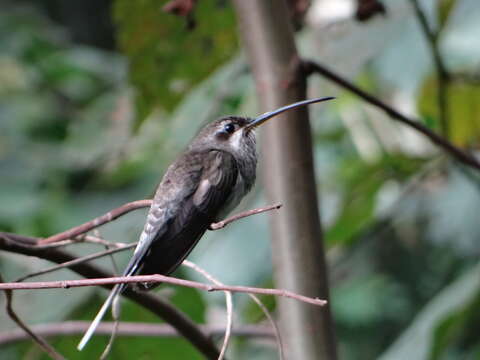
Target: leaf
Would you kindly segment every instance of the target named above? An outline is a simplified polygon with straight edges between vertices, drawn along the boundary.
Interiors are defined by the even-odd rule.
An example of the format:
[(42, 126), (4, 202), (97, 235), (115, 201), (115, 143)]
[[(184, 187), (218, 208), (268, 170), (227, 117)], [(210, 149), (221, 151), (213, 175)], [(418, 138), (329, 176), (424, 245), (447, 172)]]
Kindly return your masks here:
[(454, 312), (460, 311), (473, 302), (472, 300), (479, 296), (480, 288), (480, 265), (477, 265), (444, 289), (426, 305), (424, 309), (418, 314), (410, 326), (404, 332), (379, 358), (381, 360), (413, 359), (418, 360), (428, 359), (432, 348), (435, 344), (435, 334), (439, 326)]
[(478, 291), (474, 299), (466, 304), (457, 311), (452, 312), (441, 321), (434, 332), (434, 340), (429, 358), (432, 360), (441, 358), (442, 355), (454, 352), (461, 352), (466, 353), (471, 351), (468, 350), (478, 351), (478, 343), (475, 335), (476, 331), (476, 327), (480, 318), (480, 291)]
[(118, 40), (120, 47), (130, 59), (130, 80), (138, 89), (137, 104), (140, 122), (157, 106), (171, 111), (185, 94), (196, 84), (207, 76), (219, 65), (236, 53), (237, 44), (233, 12), (230, 6), (219, 5), (216, 1), (202, 1), (194, 11), (197, 25), (193, 31), (186, 30), (182, 19), (162, 11), (162, 4), (154, 0), (137, 1), (117, 0), (114, 5), (114, 17), (118, 30)]
[(438, 20), (439, 28), (440, 30), (444, 28), (448, 21), (450, 15), (455, 6), (457, 1), (455, 0), (439, 0), (438, 2), (438, 6), (437, 10), (438, 14)]
[(348, 159), (343, 165), (338, 176), (338, 183), (341, 184), (341, 194), (342, 199), (341, 210), (334, 224), (326, 231), (326, 240), (329, 245), (343, 243), (345, 244), (352, 241), (354, 235), (370, 224), (374, 219), (374, 212), (377, 201), (377, 195), (378, 191), (389, 179), (394, 178), (398, 180), (405, 179), (416, 171), (420, 163), (398, 155), (391, 155), (374, 164), (369, 164), (362, 162), (357, 159)]
[[(456, 79), (451, 82), (448, 88), (448, 101), (449, 137), (452, 142), (459, 146), (474, 146), (480, 144), (480, 102), (477, 101), (480, 97), (480, 87)], [(424, 83), (420, 91), (420, 95), (418, 99), (418, 108), (420, 113), (424, 119), (428, 119), (429, 124), (433, 118), (437, 129), (439, 125), (438, 120), (439, 115), (437, 101), (437, 82), (435, 78), (429, 77)]]

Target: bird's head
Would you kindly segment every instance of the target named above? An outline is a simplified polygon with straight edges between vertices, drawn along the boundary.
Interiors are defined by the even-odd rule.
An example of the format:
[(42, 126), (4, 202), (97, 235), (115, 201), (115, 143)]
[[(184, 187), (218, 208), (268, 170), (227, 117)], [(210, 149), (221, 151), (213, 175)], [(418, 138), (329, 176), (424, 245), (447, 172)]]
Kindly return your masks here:
[(291, 104), (285, 106), (252, 119), (247, 117), (231, 116), (224, 117), (207, 124), (198, 134), (190, 145), (190, 149), (197, 147), (206, 147), (236, 153), (249, 150), (251, 148), (255, 149), (255, 135), (253, 130), (265, 123), (270, 119), (288, 110), (299, 107), (305, 106), (310, 104), (335, 99), (332, 97), (325, 97), (306, 100)]

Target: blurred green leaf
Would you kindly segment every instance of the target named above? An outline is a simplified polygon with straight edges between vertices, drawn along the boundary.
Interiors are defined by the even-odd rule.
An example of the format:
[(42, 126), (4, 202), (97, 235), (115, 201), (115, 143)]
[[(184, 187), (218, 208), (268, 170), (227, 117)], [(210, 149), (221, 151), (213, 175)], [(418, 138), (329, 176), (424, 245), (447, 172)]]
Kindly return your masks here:
[[(431, 300), (417, 316), (410, 326), (398, 339), (379, 359), (384, 360), (399, 360), (407, 359), (424, 360), (429, 359), (431, 352), (431, 347), (434, 343), (436, 333), (445, 335), (437, 338), (439, 341), (447, 338), (447, 334), (441, 330), (437, 333), (438, 326), (445, 327), (444, 322), (446, 318), (450, 317), (452, 313), (461, 311), (473, 303), (478, 296), (480, 289), (480, 266), (477, 265), (447, 287)], [(474, 312), (479, 312), (477, 307)], [(437, 344), (439, 350), (441, 344)]]
[(478, 352), (480, 344), (478, 343), (477, 330), (478, 324), (480, 320), (480, 289), (472, 300), (459, 309), (449, 314), (439, 323), (434, 332), (434, 339), (429, 360), (442, 359), (446, 359), (448, 354), (456, 353), (463, 358), (477, 358), (473, 355)]
[(200, 2), (195, 11), (196, 27), (190, 31), (186, 30), (184, 19), (165, 13), (162, 9), (163, 3), (153, 0), (138, 1), (116, 0), (114, 6), (114, 16), (118, 29), (118, 40), (121, 48), (130, 59), (130, 80), (137, 88), (138, 121), (142, 121), (155, 107), (159, 106), (171, 111), (182, 97), (196, 84), (212, 72), (216, 67), (232, 57), (236, 53), (237, 39), (233, 12), (230, 5), (211, 0)]
[(437, 4), (438, 8), (437, 7), (438, 17), (439, 29), (443, 29), (447, 23), (450, 15), (456, 4), (457, 0), (438, 0)]
[[(480, 97), (480, 86), (463, 82), (459, 80), (453, 80), (448, 88), (448, 112), (450, 133), (449, 136), (451, 141), (457, 145), (462, 146), (478, 146), (480, 143), (480, 103), (478, 100)], [(423, 83), (418, 100), (418, 108), (423, 118), (431, 122), (431, 119), (436, 119), (436, 127), (439, 128), (438, 119), (437, 90), (437, 82), (435, 78), (430, 77)]]
[(347, 244), (354, 239), (353, 235), (358, 233), (370, 223), (374, 220), (374, 211), (377, 201), (377, 193), (384, 183), (390, 179), (405, 180), (417, 170), (422, 162), (413, 160), (399, 155), (389, 155), (380, 160), (378, 163), (372, 164), (365, 163), (354, 158), (345, 160), (338, 175), (338, 182), (341, 186), (342, 198), (341, 211), (333, 225), (327, 229), (326, 236), (327, 243), (330, 245), (343, 243)]

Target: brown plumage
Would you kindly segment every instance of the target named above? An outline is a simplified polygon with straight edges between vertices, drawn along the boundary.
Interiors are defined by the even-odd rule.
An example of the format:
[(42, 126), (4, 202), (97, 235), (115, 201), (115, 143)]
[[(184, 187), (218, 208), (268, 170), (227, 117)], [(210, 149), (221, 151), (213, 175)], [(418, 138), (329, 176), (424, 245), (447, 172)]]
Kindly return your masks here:
[[(332, 98), (322, 98), (309, 100), (289, 105), (254, 119), (233, 116), (225, 117), (207, 124), (196, 136), (187, 148), (168, 168), (156, 192), (137, 246), (132, 257), (122, 275), (129, 276), (136, 274), (162, 274), (167, 275), (174, 271), (188, 255), (211, 224), (223, 218), (229, 211), (233, 209), (250, 190), (255, 182), (257, 158), (254, 128), (280, 113), (289, 109)], [(79, 351), (83, 348), (98, 325), (106, 311), (126, 286), (120, 283), (114, 287), (78, 346)], [(149, 284), (141, 284), (138, 288), (150, 289)]]

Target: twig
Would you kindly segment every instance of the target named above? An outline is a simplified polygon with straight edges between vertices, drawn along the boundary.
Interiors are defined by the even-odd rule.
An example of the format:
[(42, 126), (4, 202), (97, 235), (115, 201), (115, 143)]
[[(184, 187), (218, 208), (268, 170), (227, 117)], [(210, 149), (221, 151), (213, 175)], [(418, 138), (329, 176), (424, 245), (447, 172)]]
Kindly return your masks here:
[[(119, 297), (116, 297), (113, 302), (111, 311), (113, 320), (114, 320), (114, 324), (109, 341), (103, 352), (98, 360), (106, 360), (111, 351), (115, 339), (118, 331), (119, 322), (120, 318), (120, 311), (121, 311), (119, 303)], [(115, 259), (111, 253), (109, 257), (111, 261), (115, 276), (119, 276), (120, 272), (115, 260)], [(95, 236), (102, 240), (98, 229), (94, 229)], [(107, 251), (109, 246), (105, 244), (106, 249)]]
[(129, 202), (119, 207), (114, 209), (103, 215), (92, 220), (63, 232), (57, 234), (41, 240), (39, 241), (39, 245), (43, 245), (73, 238), (77, 236), (92, 230), (106, 223), (110, 222), (123, 215), (134, 210), (141, 208), (147, 207), (151, 205), (152, 200), (139, 200), (137, 201)]
[(112, 305), (112, 310), (113, 324), (112, 329), (109, 340), (106, 347), (105, 348), (100, 357), (99, 360), (103, 360), (107, 359), (107, 358), (110, 353), (113, 346), (114, 341), (118, 333), (119, 321), (120, 316), (120, 312), (119, 297), (116, 297)]
[(210, 230), (218, 230), (223, 228), (229, 224), (240, 219), (250, 216), (273, 210), (275, 209), (279, 209), (282, 207), (282, 203), (277, 203), (272, 205), (261, 208), (258, 208), (250, 210), (245, 211), (234, 215), (222, 221), (216, 223), (212, 223), (210, 226)]
[[(114, 246), (117, 248), (96, 253), (61, 264), (28, 274), (17, 279), (16, 282), (20, 282), (32, 277), (52, 272), (78, 264), (96, 259), (135, 247), (137, 242), (128, 244), (122, 243), (113, 243), (97, 237), (86, 235), (84, 239), (92, 242), (104, 244), (107, 246)], [(278, 203), (266, 207), (249, 210), (236, 214), (222, 221), (210, 225), (211, 230), (218, 230), (223, 228), (229, 224), (242, 218), (268, 211), (281, 208), (282, 204)], [(37, 248), (55, 248), (57, 244), (64, 242), (70, 244), (78, 241), (72, 240), (61, 240), (61, 241), (44, 245), (37, 246)], [(124, 208), (125, 205), (111, 211), (110, 213), (119, 209)], [(76, 228), (73, 228), (63, 233), (71, 231)]]
[[(179, 333), (174, 328), (167, 324), (140, 323), (134, 322), (120, 322), (117, 336), (124, 336), (163, 337), (178, 337)], [(88, 321), (67, 321), (57, 323), (39, 324), (31, 326), (30, 329), (36, 334), (45, 337), (76, 335), (83, 334), (91, 323)], [(232, 329), (232, 335), (236, 336), (262, 338), (272, 339), (274, 334), (270, 328), (266, 326), (250, 325), (241, 325)], [(6, 345), (31, 338), (22, 329), (14, 329), (12, 330), (0, 332), (0, 346)], [(200, 327), (209, 337), (223, 335), (225, 331), (224, 326), (200, 325)], [(96, 331), (96, 335), (110, 335), (115, 324), (114, 322), (102, 322), (98, 327)]]
[(329, 70), (322, 65), (311, 61), (304, 61), (303, 64), (307, 75), (313, 73), (318, 73), (335, 83), (360, 97), (367, 102), (383, 110), (394, 120), (402, 123), (416, 130), (426, 136), (431, 141), (455, 159), (475, 169), (480, 170), (480, 162), (474, 157), (457, 147), (441, 136), (437, 134), (421, 124), (420, 122), (409, 118), (391, 107), (372, 95), (369, 94), (347, 80)]
[[(232, 295), (230, 291), (225, 291), (226, 304), (227, 312), (227, 324), (225, 330), (225, 334), (223, 343), (221, 348), (220, 353), (218, 360), (222, 360), (224, 358), (226, 350), (228, 346), (231, 335), (233, 324), (233, 304)], [(213, 283), (219, 286), (223, 286), (224, 285), (205, 270), (194, 263), (186, 260), (181, 264), (191, 268), (200, 274)]]
[[(148, 293), (138, 293), (127, 288), (123, 294), (126, 297), (134, 301), (172, 325), (182, 336), (194, 346), (207, 358), (213, 360), (218, 358), (218, 351), (210, 338), (206, 336), (199, 327), (176, 308), (159, 297)], [(37, 243), (39, 239), (22, 235), (0, 232), (0, 250), (21, 254), (29, 256), (33, 256), (57, 263), (62, 263), (76, 259), (73, 255), (65, 251), (57, 249), (41, 249), (32, 245)], [(85, 263), (81, 263), (70, 267), (71, 270), (86, 278), (107, 278), (112, 275), (93, 265)], [(103, 286), (108, 289), (112, 287), (108, 285)]]
[(280, 360), (284, 360), (283, 342), (282, 341), (280, 330), (277, 323), (266, 307), (263, 303), (256, 295), (252, 294), (248, 294), (251, 299), (258, 305), (267, 318), (271, 324), (273, 328), (279, 354), (279, 358)]
[[(126, 213), (140, 207), (151, 205), (151, 200), (143, 200), (129, 203), (128, 203), (86, 223), (46, 239), (37, 242), (37, 244), (45, 244), (47, 245), (31, 246), (35, 239), (28, 237), (14, 234), (0, 233), (0, 240), (3, 240), (4, 244), (0, 244), (8, 248), (8, 242), (20, 242), (17, 245), (12, 248), (22, 248), (26, 253), (40, 251), (49, 249), (53, 247), (57, 247), (58, 243), (54, 244), (51, 242), (67, 242), (70, 237), (76, 237), (80, 235), (84, 232), (89, 231)], [(131, 244), (123, 247), (87, 256), (83, 258), (66, 261), (59, 265), (30, 274), (19, 279), (20, 281), (33, 276), (48, 273), (63, 268), (72, 267), (76, 267), (83, 264), (88, 261), (120, 251), (135, 246), (135, 244)], [(224, 227), (228, 224), (242, 218), (280, 207), (280, 203), (266, 208), (250, 210), (233, 216), (223, 221), (219, 224), (212, 224), (212, 229), (219, 229)], [(226, 348), (226, 342), (222, 351), (221, 357)], [(202, 349), (207, 350), (209, 344)], [(213, 353), (208, 348), (209, 354)], [(229, 335), (225, 340), (228, 342)], [(214, 292), (215, 289), (208, 289)], [(191, 338), (189, 333), (189, 340)], [(25, 251), (27, 249), (31, 251)]]
[(71, 239), (57, 241), (53, 243), (43, 244), (36, 245), (37, 248), (48, 249), (53, 248), (57, 248), (67, 246), (72, 244), (87, 243), (100, 244), (109, 247), (115, 247), (119, 248), (125, 245), (125, 243), (117, 242), (111, 242), (92, 235), (81, 234)]
[[(29, 328), (18, 316), (13, 309), (12, 304), (12, 290), (5, 290), (6, 302), (6, 311), (11, 320), (15, 322), (36, 344), (52, 358), (56, 360), (65, 360), (65, 358), (59, 353), (49, 344), (42, 338)], [(0, 283), (3, 283), (3, 278), (0, 274)]]
[(437, 75), (437, 101), (439, 112), (439, 118), (441, 130), (444, 137), (448, 138), (449, 134), (448, 105), (448, 82), (450, 77), (442, 58), (439, 49), (438, 44), (441, 28), (435, 31), (429, 26), (427, 18), (424, 12), (421, 8), (417, 0), (410, 0), (411, 3), (430, 48)]
[[(129, 249), (137, 245), (133, 242), (132, 244), (126, 245), (122, 248), (109, 250), (90, 255), (83, 257), (54, 266), (48, 268), (34, 273), (31, 273), (15, 280), (15, 282), (19, 282), (29, 278), (51, 272), (83, 263), (118, 252)], [(256, 296), (252, 294), (248, 294), (252, 299), (262, 310), (274, 329), (274, 334), (278, 345), (279, 353), (279, 358), (282, 359), (284, 358), (283, 353), (283, 346), (280, 333), (278, 326), (276, 322), (262, 302)], [(190, 263), (186, 260), (182, 263), (187, 266), (185, 262)], [(1, 336), (0, 337), (0, 344), (2, 343)], [(87, 327), (81, 329), (86, 330)], [(109, 330), (109, 335), (112, 332)], [(120, 331), (119, 333), (121, 336), (122, 334)]]
[(109, 248), (122, 248), (129, 244), (121, 242), (112, 242), (96, 236), (86, 235), (85, 234), (74, 238), (78, 242), (82, 242), (96, 244), (100, 244), (105, 246)]
[(90, 261), (96, 259), (119, 252), (135, 247), (137, 243), (132, 243), (122, 247), (99, 252), (79, 258), (62, 263), (58, 265), (52, 266), (39, 271), (28, 274), (17, 279), (16, 282), (21, 282), (29, 278), (36, 276), (41, 275), (55, 271), (65, 268), (69, 268), (76, 265)]
[[(279, 351), (279, 356), (280, 360), (284, 360), (283, 351), (283, 346), (279, 329), (277, 324), (266, 307), (256, 295), (250, 293), (246, 294), (258, 305), (269, 321), (274, 329), (274, 333), (276, 338)], [(221, 351), (221, 356), (228, 345), (228, 340), (230, 336), (232, 323), (232, 319), (233, 309), (228, 309), (230, 301), (230, 307), (231, 307), (231, 293), (228, 292), (230, 295), (227, 299), (227, 325), (228, 335), (226, 331), (224, 342)], [(197, 265), (185, 259), (182, 264), (193, 269), (198, 272), (217, 285), (224, 285), (210, 274), (201, 268)]]
[[(127, 203), (85, 223), (49, 237), (38, 241), (38, 245), (44, 246), (45, 244), (49, 244), (67, 240), (78, 236), (104, 224), (110, 222), (123, 215), (129, 212), (143, 207), (147, 207), (151, 205), (152, 200), (140, 200)], [(224, 220), (217, 223), (213, 223), (209, 226), (211, 230), (217, 230), (222, 228), (229, 224), (242, 218), (250, 216), (275, 209), (278, 209), (283, 205), (278, 203), (267, 207), (249, 210), (234, 215)]]
[(39, 289), (46, 289), (61, 288), (66, 289), (75, 287), (79, 287), (103, 285), (111, 285), (123, 283), (168, 283), (176, 285), (199, 289), (211, 292), (216, 291), (225, 291), (271, 295), (279, 296), (293, 299), (314, 305), (323, 306), (327, 304), (326, 300), (304, 296), (284, 289), (274, 289), (250, 287), (244, 286), (208, 285), (203, 283), (156, 274), (152, 275), (144, 275), (91, 279), (53, 281), (17, 283), (0, 283), (0, 290), (16, 290)]

